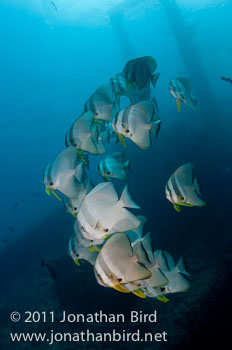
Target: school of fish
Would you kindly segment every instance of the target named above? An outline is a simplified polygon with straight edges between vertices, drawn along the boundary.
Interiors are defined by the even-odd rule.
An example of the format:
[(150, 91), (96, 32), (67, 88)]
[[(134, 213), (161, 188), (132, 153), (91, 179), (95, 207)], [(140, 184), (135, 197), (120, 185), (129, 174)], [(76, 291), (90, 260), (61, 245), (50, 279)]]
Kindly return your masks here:
[[(165, 303), (170, 300), (164, 295), (172, 293), (186, 292), (190, 287), (190, 277), (182, 256), (176, 264), (171, 254), (163, 250), (153, 250), (150, 233), (144, 234), (145, 216), (133, 214), (129, 209), (141, 209), (134, 200), (126, 184), (121, 194), (117, 193), (113, 180), (128, 181), (130, 172), (130, 162), (127, 158), (125, 153), (119, 152), (107, 154), (107, 145), (113, 142), (121, 142), (125, 148), (129, 139), (142, 150), (148, 150), (151, 146), (153, 139), (158, 137), (161, 121), (158, 115), (158, 107), (155, 97), (151, 97), (151, 92), (155, 87), (160, 74), (156, 72), (157, 64), (154, 58), (149, 56), (135, 58), (127, 62), (121, 73), (116, 74), (105, 84), (96, 89), (84, 104), (83, 112), (72, 124), (66, 134), (65, 141), (66, 148), (59, 153), (46, 167), (43, 174), (43, 181), (47, 195), (53, 194), (58, 200), (62, 201), (67, 212), (74, 216), (75, 220), (73, 232), (68, 244), (68, 253), (78, 267), (81, 262), (88, 261), (93, 267), (97, 282), (102, 286), (111, 288), (124, 293), (132, 293), (141, 298), (151, 297)], [(199, 182), (193, 175), (193, 164), (187, 163), (175, 170), (167, 182), (165, 189), (166, 198), (173, 204), (175, 211), (180, 212), (182, 207), (205, 206)], [(176, 99), (177, 108), (180, 113), (181, 102), (196, 111), (197, 100), (192, 96), (192, 85), (188, 78), (180, 77), (169, 81), (169, 92)], [(97, 171), (104, 181), (94, 186), (89, 175), (89, 155), (105, 155), (98, 164)], [(128, 105), (121, 109), (120, 105), (122, 96), (128, 101)]]

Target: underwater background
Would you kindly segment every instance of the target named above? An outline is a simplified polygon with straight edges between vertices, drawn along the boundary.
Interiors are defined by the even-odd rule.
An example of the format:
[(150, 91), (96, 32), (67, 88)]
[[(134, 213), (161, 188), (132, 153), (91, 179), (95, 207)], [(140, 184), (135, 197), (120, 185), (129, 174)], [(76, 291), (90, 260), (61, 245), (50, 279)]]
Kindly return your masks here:
[[(232, 176), (232, 85), (219, 79), (223, 76), (232, 78), (232, 47), (231, 43), (232, 23), (232, 1), (201, 0), (120, 0), (88, 0), (84, 1), (66, 0), (0, 0), (0, 87), (1, 181), (0, 266), (0, 349), (43, 349), (49, 346), (43, 343), (11, 343), (9, 336), (10, 331), (40, 332), (51, 326), (44, 324), (11, 324), (9, 316), (12, 311), (39, 310), (93, 313), (99, 310), (109, 313), (128, 313), (132, 310), (141, 310), (148, 313), (158, 309), (159, 319), (157, 328), (168, 333), (168, 343), (120, 343), (121, 348), (168, 349), (191, 349), (196, 348), (229, 349), (232, 344), (230, 335), (232, 271), (232, 248), (231, 184)], [(161, 74), (155, 89), (162, 125), (159, 137), (146, 153), (129, 142), (125, 151), (122, 145), (111, 143), (109, 151), (124, 150), (131, 164), (129, 187), (136, 201), (141, 207), (141, 213), (147, 217), (146, 232), (150, 231), (154, 248), (170, 250), (176, 260), (183, 254), (191, 276), (191, 289), (186, 293), (171, 296), (168, 305), (153, 299), (140, 299), (131, 294), (125, 295), (97, 284), (91, 266), (86, 263), (77, 268), (67, 254), (67, 243), (73, 228), (73, 220), (54, 197), (47, 197), (42, 182), (43, 170), (52, 157), (63, 149), (65, 133), (75, 118), (82, 113), (84, 103), (95, 89), (121, 70), (128, 60), (145, 55), (154, 56)], [(203, 190), (203, 197), (207, 204), (205, 208), (185, 208), (179, 215), (166, 199), (164, 189), (170, 175), (178, 166), (192, 161)], [(183, 105), (179, 114), (174, 100), (167, 90), (169, 81), (179, 75), (188, 76), (192, 82), (194, 95), (198, 101), (198, 113)], [(75, 349), (116, 348), (119, 344), (95, 343), (55, 343), (54, 349)], [(95, 169), (102, 156), (90, 156), (91, 176), (95, 183), (102, 182)], [(52, 279), (48, 271), (41, 266), (41, 258), (53, 266), (57, 279)], [(78, 325), (54, 325), (56, 331), (74, 332)], [(155, 325), (143, 323), (140, 327), (150, 331)], [(125, 325), (105, 325), (106, 329), (125, 327)], [(96, 331), (102, 330), (103, 324), (90, 326)], [(127, 329), (138, 329), (130, 324)]]

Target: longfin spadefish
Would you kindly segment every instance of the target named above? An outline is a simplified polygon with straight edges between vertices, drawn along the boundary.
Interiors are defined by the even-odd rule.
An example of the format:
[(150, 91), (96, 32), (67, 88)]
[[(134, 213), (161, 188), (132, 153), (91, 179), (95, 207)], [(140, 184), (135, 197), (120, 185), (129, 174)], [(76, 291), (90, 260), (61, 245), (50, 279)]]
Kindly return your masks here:
[(174, 204), (174, 208), (179, 214), (181, 212), (181, 208), (179, 204)]
[(181, 101), (177, 99), (176, 98), (176, 103), (178, 112), (180, 112), (180, 107)]

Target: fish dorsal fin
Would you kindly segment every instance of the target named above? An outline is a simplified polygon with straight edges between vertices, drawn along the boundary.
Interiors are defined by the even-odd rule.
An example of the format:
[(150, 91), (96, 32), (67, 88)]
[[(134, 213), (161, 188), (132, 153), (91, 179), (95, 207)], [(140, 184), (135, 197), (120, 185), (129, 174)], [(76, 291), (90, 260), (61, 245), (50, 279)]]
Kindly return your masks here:
[(184, 77), (180, 77), (176, 79), (179, 80), (184, 87), (185, 89), (188, 94), (191, 94), (192, 86), (191, 82), (188, 78)]
[(132, 198), (127, 185), (124, 188), (123, 193), (122, 191), (121, 197), (119, 202), (122, 207), (132, 208), (136, 209), (140, 209), (140, 207), (136, 204)]
[(56, 176), (57, 175), (61, 172), (66, 171), (73, 169), (74, 169), (76, 162), (77, 157), (76, 150), (74, 147), (69, 147), (67, 148), (56, 156), (55, 160), (51, 163), (50, 167), (52, 167), (52, 174)]
[(146, 124), (150, 123), (151, 120), (153, 116), (153, 106), (151, 102), (149, 101), (140, 101), (132, 106), (130, 112), (130, 121), (131, 123), (134, 121), (141, 124), (142, 123)]
[(133, 250), (137, 260), (139, 262), (146, 266), (150, 264), (150, 262), (147, 253), (142, 244), (142, 241), (138, 241), (135, 245)]
[(164, 257), (164, 252), (161, 250), (157, 250), (154, 252), (155, 262), (156, 267), (160, 268), (160, 269), (168, 271), (169, 269), (167, 261), (165, 255)]
[(147, 282), (150, 287), (159, 287), (167, 285), (169, 281), (168, 279), (160, 269), (155, 266), (149, 268), (152, 273), (152, 276)]
[(90, 132), (92, 128), (93, 123), (94, 115), (92, 111), (87, 111), (78, 118), (75, 123), (73, 130), (73, 131), (75, 135), (75, 130), (78, 129), (78, 134), (85, 134)]
[(106, 197), (112, 199), (113, 201), (117, 201), (118, 200), (118, 196), (114, 186), (111, 182), (103, 182), (94, 187), (92, 191), (91, 190), (87, 196), (91, 196), (91, 197), (95, 196), (99, 196), (99, 198)]
[(192, 186), (193, 180), (193, 164), (191, 163), (186, 163), (178, 168), (174, 173), (175, 179), (178, 186), (178, 187), (185, 186)]
[(103, 85), (98, 88), (95, 92), (95, 94), (96, 94), (100, 95), (107, 99), (110, 103), (113, 103), (113, 92), (112, 85), (109, 83), (107, 83)]
[(113, 153), (108, 155), (107, 158), (111, 158), (114, 159), (120, 163), (123, 163), (124, 161), (125, 154), (120, 152), (115, 152)]
[(167, 261), (168, 266), (169, 270), (173, 270), (175, 267), (175, 263), (173, 258), (169, 252), (165, 251), (164, 250), (164, 255)]
[(154, 73), (151, 77), (151, 82), (154, 88), (155, 88), (157, 81), (160, 75), (160, 72), (156, 72), (158, 73)]
[(178, 270), (178, 272), (181, 272), (179, 273), (189, 276), (191, 275), (187, 272), (186, 266), (184, 262), (183, 257), (181, 257), (178, 262), (176, 266)]

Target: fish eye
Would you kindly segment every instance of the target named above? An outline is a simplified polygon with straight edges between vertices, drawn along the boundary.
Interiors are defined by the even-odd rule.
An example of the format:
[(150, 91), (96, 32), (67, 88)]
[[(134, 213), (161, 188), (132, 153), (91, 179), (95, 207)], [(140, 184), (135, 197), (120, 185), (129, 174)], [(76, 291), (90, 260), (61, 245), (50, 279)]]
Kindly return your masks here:
[(126, 132), (129, 133), (131, 131), (128, 129), (126, 129)]
[(99, 113), (97, 112), (95, 113), (96, 117)]
[(77, 207), (74, 207), (74, 210), (77, 211)]
[(91, 244), (93, 241), (94, 240), (90, 240)]
[(160, 290), (162, 292), (166, 291), (165, 290), (165, 287), (161, 287)]
[(53, 186), (54, 183), (52, 182), (50, 182), (50, 186)]
[(78, 145), (75, 143), (72, 145), (75, 147)]
[(76, 254), (76, 257), (79, 257), (79, 254)]
[(105, 230), (104, 228), (104, 232), (108, 232), (109, 230), (107, 227)]
[(107, 171), (107, 175), (110, 175), (112, 173), (108, 172)]
[(117, 280), (120, 282), (123, 280), (120, 278)]

